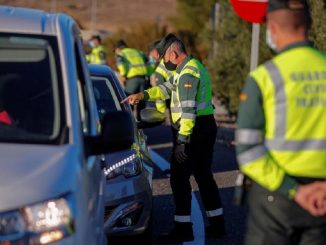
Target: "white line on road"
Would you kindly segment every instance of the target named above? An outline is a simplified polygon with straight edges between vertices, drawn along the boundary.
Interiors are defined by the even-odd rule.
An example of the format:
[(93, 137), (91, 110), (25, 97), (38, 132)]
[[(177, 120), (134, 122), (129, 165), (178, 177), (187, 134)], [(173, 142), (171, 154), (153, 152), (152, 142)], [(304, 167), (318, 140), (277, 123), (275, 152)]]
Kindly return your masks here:
[(194, 241), (186, 242), (182, 243), (185, 245), (198, 245), (205, 244), (205, 234), (203, 217), (201, 213), (201, 209), (199, 205), (198, 201), (194, 192), (192, 192), (192, 217), (193, 225), (194, 237), (195, 237)]
[(153, 161), (157, 166), (159, 168), (164, 172), (166, 170), (170, 168), (170, 164), (161, 156), (157, 153), (151, 149), (149, 149), (149, 152)]
[[(203, 245), (205, 244), (205, 240), (204, 223), (203, 218), (199, 204), (195, 194), (192, 191), (192, 217), (194, 234), (195, 240), (190, 242), (185, 242), (182, 244), (189, 245)], [(149, 151), (153, 161), (162, 171), (169, 169), (170, 164), (162, 157), (157, 153), (154, 151), (150, 149)]]

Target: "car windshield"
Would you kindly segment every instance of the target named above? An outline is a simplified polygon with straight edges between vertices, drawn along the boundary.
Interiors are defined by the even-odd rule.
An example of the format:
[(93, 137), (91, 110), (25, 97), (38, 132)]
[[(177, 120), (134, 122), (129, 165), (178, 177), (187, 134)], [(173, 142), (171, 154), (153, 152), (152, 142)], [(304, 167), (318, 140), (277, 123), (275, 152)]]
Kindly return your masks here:
[(120, 111), (122, 110), (120, 102), (114, 89), (112, 85), (108, 79), (103, 77), (94, 77), (93, 75), (92, 79), (94, 91), (97, 107), (99, 111), (100, 117), (102, 118), (106, 113), (114, 111)]
[(58, 68), (58, 51), (56, 37), (49, 37), (29, 35), (21, 35), (0, 33), (0, 141), (5, 142), (11, 142), (32, 143), (45, 142), (52, 143), (58, 136), (60, 132), (60, 104), (58, 90), (58, 82), (61, 78), (61, 74)]

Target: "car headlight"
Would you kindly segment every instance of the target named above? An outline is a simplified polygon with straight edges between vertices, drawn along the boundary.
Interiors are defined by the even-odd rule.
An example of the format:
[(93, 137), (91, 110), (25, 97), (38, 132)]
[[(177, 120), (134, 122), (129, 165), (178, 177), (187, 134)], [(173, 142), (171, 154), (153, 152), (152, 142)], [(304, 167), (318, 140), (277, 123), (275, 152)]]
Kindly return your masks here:
[(19, 238), (23, 245), (28, 239), (28, 244), (47, 244), (55, 242), (73, 234), (73, 221), (71, 211), (66, 199), (62, 198), (58, 198), (22, 208), (21, 210), (0, 213), (0, 244), (11, 244), (10, 241), (18, 241)]
[(24, 208), (24, 212), (26, 217), (27, 225), (27, 229), (33, 232), (37, 232), (54, 228), (62, 226), (66, 226), (70, 224), (72, 219), (70, 209), (67, 202), (63, 197), (58, 199), (52, 200)]
[(104, 168), (104, 172), (107, 179), (111, 179), (116, 177), (120, 175), (124, 175), (126, 177), (131, 177), (137, 175), (141, 172), (141, 159), (135, 154), (133, 154), (129, 156), (114, 164), (113, 164), (107, 168)]

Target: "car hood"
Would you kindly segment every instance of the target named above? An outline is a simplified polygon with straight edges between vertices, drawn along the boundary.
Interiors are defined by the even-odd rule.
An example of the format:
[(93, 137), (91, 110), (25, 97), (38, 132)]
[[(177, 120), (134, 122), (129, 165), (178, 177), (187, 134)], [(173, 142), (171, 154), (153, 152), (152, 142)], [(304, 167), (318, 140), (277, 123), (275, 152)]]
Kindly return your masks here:
[(77, 162), (78, 151), (76, 147), (64, 145), (65, 146), (10, 144), (0, 144), (0, 211), (11, 210), (59, 196), (63, 194), (75, 190), (76, 184), (77, 170), (80, 166)]

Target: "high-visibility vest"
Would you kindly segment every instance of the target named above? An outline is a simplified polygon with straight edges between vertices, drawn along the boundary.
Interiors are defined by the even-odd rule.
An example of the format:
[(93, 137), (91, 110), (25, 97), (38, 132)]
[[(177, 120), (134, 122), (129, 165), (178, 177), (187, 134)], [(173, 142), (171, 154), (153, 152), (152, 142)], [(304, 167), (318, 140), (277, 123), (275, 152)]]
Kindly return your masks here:
[[(175, 92), (172, 92), (171, 101), (171, 111), (172, 121), (180, 125), (179, 134), (184, 135), (190, 135), (194, 126), (195, 122), (196, 116), (210, 115), (214, 113), (212, 102), (211, 104), (212, 96), (211, 82), (207, 72), (203, 65), (196, 59), (193, 58), (187, 62), (180, 73), (174, 76)], [(179, 96), (179, 79), (185, 74), (189, 74), (199, 79), (199, 83), (197, 87), (196, 100), (194, 101), (180, 101)], [(183, 108), (192, 107), (196, 106), (196, 114), (186, 113), (182, 112)]]
[(285, 51), (252, 72), (250, 76), (255, 79), (262, 95), (265, 118), (265, 130), (241, 129), (237, 133), (238, 141), (244, 144), (249, 143), (258, 145), (238, 155), (238, 160), (241, 170), (258, 182), (263, 184), (269, 190), (273, 191), (279, 188), (285, 175), (314, 178), (326, 178), (326, 56), (312, 47), (305, 46), (295, 48)]
[[(165, 82), (169, 82), (171, 78), (172, 80), (173, 78), (174, 73), (175, 75), (175, 71), (171, 71), (167, 70), (165, 66), (164, 67), (164, 63), (163, 59), (162, 59), (156, 68), (155, 71), (154, 76), (156, 72), (157, 73), (161, 75), (164, 79)], [(166, 101), (164, 100), (157, 100), (155, 104), (157, 110), (162, 113), (165, 113), (166, 109)], [(155, 84), (158, 85), (160, 84)]]
[(103, 45), (99, 45), (99, 46), (92, 48), (92, 52), (90, 54), (86, 55), (88, 63), (95, 64), (106, 64), (106, 60), (103, 60), (101, 53), (105, 53), (106, 55), (106, 50)]
[[(191, 58), (184, 66), (180, 72), (175, 74), (173, 78), (173, 83), (169, 82), (159, 85), (145, 91), (145, 99), (152, 100), (156, 100), (161, 99), (166, 100), (171, 98), (171, 112), (172, 122), (177, 126), (179, 126), (179, 135), (186, 137), (190, 136), (195, 123), (196, 116), (212, 115), (214, 112), (213, 106), (211, 102), (212, 96), (211, 83), (207, 71), (199, 61), (193, 58)], [(184, 74), (188, 74), (194, 77), (198, 78), (199, 82), (195, 88), (191, 88), (196, 90), (196, 96), (195, 100), (180, 101), (179, 96), (179, 92), (185, 92), (183, 91), (179, 91), (179, 84), (180, 80)], [(186, 113), (187, 108), (195, 108), (195, 113)]]
[(117, 62), (117, 66), (121, 75), (130, 78), (137, 76), (143, 76), (147, 75), (147, 67), (145, 62), (144, 57), (141, 52), (135, 49), (129, 48), (124, 48), (118, 53)]

